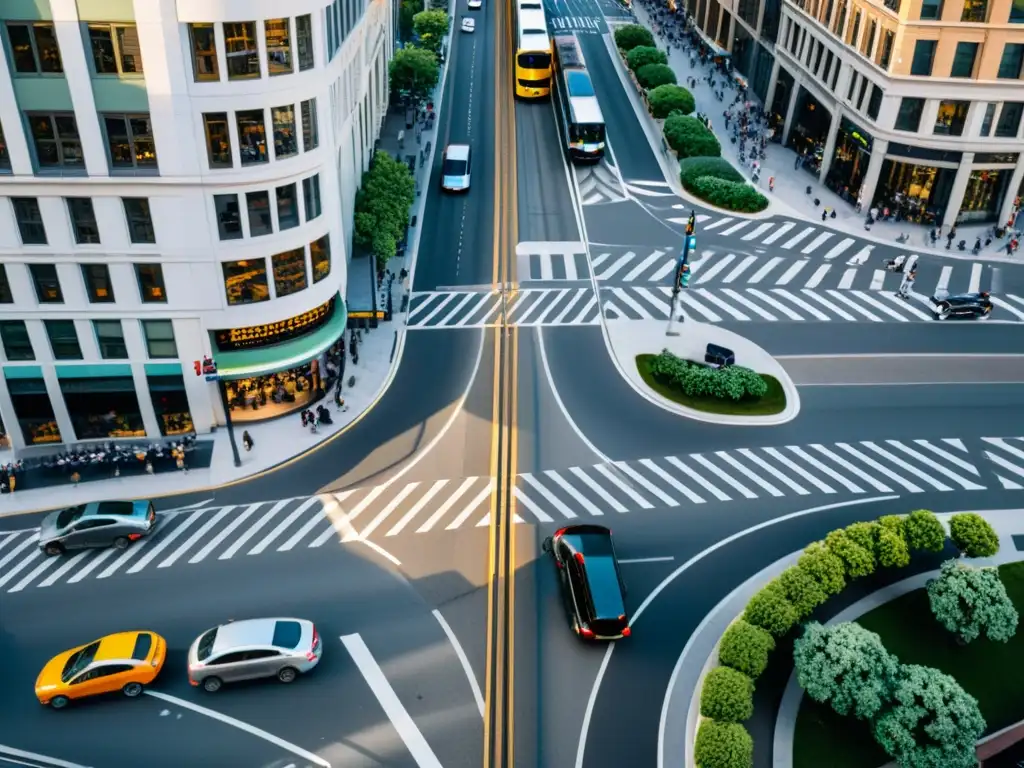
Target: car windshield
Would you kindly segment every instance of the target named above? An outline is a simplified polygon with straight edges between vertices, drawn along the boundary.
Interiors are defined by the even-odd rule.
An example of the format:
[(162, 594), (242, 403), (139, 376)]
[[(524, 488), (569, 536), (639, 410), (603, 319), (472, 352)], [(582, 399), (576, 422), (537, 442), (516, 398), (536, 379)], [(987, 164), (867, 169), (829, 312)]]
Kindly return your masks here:
[(529, 70), (544, 70), (550, 68), (551, 57), (549, 53), (543, 52), (523, 52), (518, 55), (517, 60), (520, 67)]
[(589, 143), (599, 143), (604, 141), (605, 133), (603, 124), (596, 123), (594, 124), (578, 124), (571, 127), (572, 138), (578, 141), (583, 141)]
[(287, 621), (283, 620), (275, 622), (272, 644), (277, 647), (282, 648), (293, 649), (297, 647), (300, 641), (302, 632), (301, 625), (296, 621)]
[(463, 160), (446, 159), (443, 168), (443, 176), (462, 176), (466, 175), (468, 165), (467, 161)]
[(197, 646), (197, 659), (202, 662), (210, 656), (217, 636), (218, 628), (214, 628), (202, 635)]
[(67, 508), (59, 513), (56, 520), (56, 528), (62, 529), (67, 527), (81, 518), (85, 511), (85, 504)]
[(62, 682), (66, 683), (86, 668), (92, 663), (99, 648), (100, 640), (84, 647), (72, 655), (65, 664), (61, 674)]

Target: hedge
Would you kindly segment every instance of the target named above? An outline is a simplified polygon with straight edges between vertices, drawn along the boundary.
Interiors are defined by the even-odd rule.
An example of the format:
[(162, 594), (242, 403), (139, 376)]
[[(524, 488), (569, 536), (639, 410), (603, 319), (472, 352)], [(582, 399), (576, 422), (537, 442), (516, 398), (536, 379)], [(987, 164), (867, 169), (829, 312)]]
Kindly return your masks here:
[(737, 723), (749, 719), (753, 713), (753, 702), (754, 684), (750, 677), (738, 671), (722, 666), (711, 670), (705, 678), (701, 691), (700, 708), (700, 715), (721, 722)]
[(749, 623), (762, 628), (777, 637), (784, 637), (798, 621), (797, 611), (786, 598), (784, 591), (778, 583), (773, 581), (768, 584), (752, 596), (745, 609), (743, 618)]
[(695, 101), (691, 92), (681, 86), (670, 84), (665, 84), (652, 89), (648, 94), (647, 102), (652, 116), (657, 119), (665, 119), (676, 113), (685, 115), (695, 111)]
[(677, 84), (677, 79), (673, 70), (665, 64), (647, 64), (638, 69), (635, 73), (638, 83), (646, 90), (650, 90), (665, 84)]
[(634, 24), (622, 26), (615, 30), (614, 37), (616, 45), (621, 51), (628, 52), (635, 48), (640, 46), (651, 47), (656, 47), (653, 34), (646, 28), (642, 26)]
[(711, 368), (696, 364), (673, 355), (666, 350), (658, 355), (650, 362), (649, 369), (652, 375), (661, 382), (677, 389), (689, 397), (709, 397), (717, 399), (730, 399), (736, 401), (744, 399), (756, 399), (762, 397), (767, 393), (768, 387), (762, 376), (748, 368), (740, 366), (730, 366), (722, 368)]
[(704, 201), (720, 208), (740, 212), (751, 213), (763, 211), (768, 206), (769, 200), (755, 188), (745, 183), (728, 182), (723, 180), (711, 177), (700, 177), (688, 185), (684, 185), (686, 189)]
[(721, 145), (713, 133), (699, 120), (693, 117), (681, 115), (674, 115), (667, 118), (663, 127), (663, 132), (667, 143), (676, 153), (679, 158), (704, 157), (719, 157), (721, 153)]
[(828, 595), (819, 583), (806, 571), (798, 566), (792, 566), (778, 576), (778, 582), (786, 598), (795, 609), (798, 617), (802, 619), (810, 615), (816, 608), (827, 600)]
[(770, 633), (743, 620), (739, 620), (730, 625), (719, 642), (719, 663), (743, 673), (753, 679), (759, 677), (766, 669), (770, 653), (775, 649), (775, 641)]
[(926, 510), (917, 510), (910, 513), (904, 521), (904, 530), (908, 545), (913, 550), (921, 551), (940, 552), (945, 545), (946, 533), (941, 523), (933, 512)]
[(695, 761), (700, 768), (753, 768), (753, 740), (742, 725), (731, 723), (722, 723), (709, 719), (701, 724), (696, 737), (694, 753)]
[(955, 546), (967, 557), (989, 557), (995, 554), (999, 548), (999, 541), (998, 536), (990, 524), (980, 516), (975, 513), (963, 513), (954, 515), (950, 518), (950, 536)]
[(656, 64), (667, 65), (668, 58), (665, 52), (655, 47), (651, 46), (641, 45), (630, 50), (626, 56), (626, 63), (630, 70), (635, 71), (648, 64)]
[(711, 177), (734, 182), (744, 182), (744, 177), (727, 161), (721, 158), (713, 157), (704, 158), (699, 157), (680, 160), (680, 180), (685, 187), (696, 179), (704, 177)]

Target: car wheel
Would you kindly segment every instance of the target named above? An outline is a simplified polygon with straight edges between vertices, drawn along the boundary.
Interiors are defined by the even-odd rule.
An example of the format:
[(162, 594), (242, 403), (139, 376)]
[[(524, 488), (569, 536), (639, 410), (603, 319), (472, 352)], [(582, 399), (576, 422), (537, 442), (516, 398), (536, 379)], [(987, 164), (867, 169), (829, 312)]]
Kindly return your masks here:
[(127, 549), (131, 541), (126, 537), (118, 537), (113, 540), (113, 545), (115, 549), (122, 550)]
[(203, 683), (203, 687), (206, 692), (213, 693), (219, 691), (223, 684), (221, 679), (217, 677), (209, 677), (204, 679)]
[(553, 542), (552, 537), (548, 537), (543, 540), (541, 545), (542, 551), (550, 553), (553, 548)]
[(131, 682), (123, 685), (122, 691), (125, 696), (131, 698), (135, 698), (142, 694), (143, 690), (142, 684), (135, 682)]
[(58, 556), (64, 552), (64, 548), (61, 544), (57, 543), (50, 543), (45, 546), (44, 551), (46, 555), (51, 556)]
[(298, 675), (297, 669), (290, 667), (284, 667), (276, 674), (280, 682), (285, 683), (290, 683), (294, 681)]
[(69, 702), (68, 698), (64, 696), (56, 696), (48, 702), (53, 709), (61, 709), (67, 706)]

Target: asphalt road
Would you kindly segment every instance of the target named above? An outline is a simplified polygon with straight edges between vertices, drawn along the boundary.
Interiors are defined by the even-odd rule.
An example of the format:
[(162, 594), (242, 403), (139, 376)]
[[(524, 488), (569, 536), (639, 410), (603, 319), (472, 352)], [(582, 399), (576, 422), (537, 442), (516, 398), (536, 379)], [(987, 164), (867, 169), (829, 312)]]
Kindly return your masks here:
[(939, 353), (930, 355), (897, 354), (893, 355), (811, 356), (797, 356), (779, 359), (783, 367), (797, 386), (828, 385), (872, 385), (877, 386), (919, 384), (1024, 384), (1024, 355), (960, 355)]

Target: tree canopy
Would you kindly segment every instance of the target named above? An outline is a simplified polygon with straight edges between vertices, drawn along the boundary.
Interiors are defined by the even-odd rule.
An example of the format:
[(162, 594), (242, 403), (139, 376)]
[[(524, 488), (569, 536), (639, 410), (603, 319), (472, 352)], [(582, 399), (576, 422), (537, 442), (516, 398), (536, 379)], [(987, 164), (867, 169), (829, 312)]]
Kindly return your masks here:
[(407, 165), (393, 158), (385, 152), (377, 152), (370, 169), (363, 175), (362, 184), (356, 196), (354, 238), (356, 244), (371, 251), (381, 267), (397, 253), (397, 245), (404, 236), (408, 226), (410, 208), (415, 198), (415, 180)]
[(389, 84), (392, 96), (399, 98), (406, 96), (416, 103), (424, 101), (430, 94), (438, 82), (439, 74), (439, 66), (436, 56), (431, 51), (414, 47), (406, 47), (396, 51), (389, 65)]
[(449, 17), (447, 11), (440, 9), (432, 9), (419, 12), (413, 16), (413, 30), (418, 40), (418, 45), (436, 54), (439, 50), (449, 27)]

